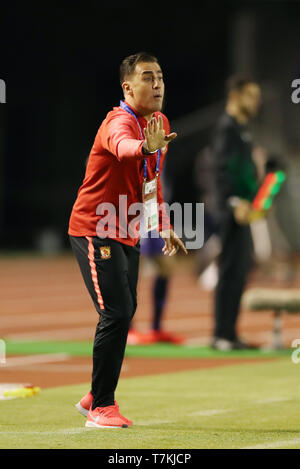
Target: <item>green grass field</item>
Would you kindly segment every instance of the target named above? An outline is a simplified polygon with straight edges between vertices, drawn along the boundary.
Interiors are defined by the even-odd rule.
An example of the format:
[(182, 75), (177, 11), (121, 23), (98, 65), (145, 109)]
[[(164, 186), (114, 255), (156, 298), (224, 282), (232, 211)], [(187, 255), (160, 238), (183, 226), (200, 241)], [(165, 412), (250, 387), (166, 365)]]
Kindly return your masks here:
[[(215, 350), (208, 346), (192, 346), (177, 345), (166, 343), (160, 343), (152, 345), (147, 345), (127, 346), (125, 354), (128, 357), (176, 358), (216, 358), (220, 359), (227, 358), (277, 358), (291, 355), (292, 350), (286, 349), (276, 351), (272, 350), (249, 349), (247, 350), (234, 350), (226, 352)], [(91, 357), (93, 345), (92, 342), (78, 341), (59, 341), (51, 342), (45, 341), (37, 342), (20, 342), (6, 341), (6, 349), (7, 355), (14, 355), (43, 354), (66, 353), (73, 356), (86, 356)]]
[(122, 413), (134, 421), (134, 426), (127, 429), (89, 429), (84, 427), (85, 420), (73, 406), (90, 387), (86, 384), (43, 390), (40, 395), (29, 398), (4, 401), (0, 401), (0, 448), (66, 448), (149, 449), (246, 448), (300, 448), (300, 422), (299, 379), (300, 365), (293, 364), (290, 358), (280, 358), (275, 361), (231, 366), (168, 374), (124, 379), (120, 380), (116, 396)]

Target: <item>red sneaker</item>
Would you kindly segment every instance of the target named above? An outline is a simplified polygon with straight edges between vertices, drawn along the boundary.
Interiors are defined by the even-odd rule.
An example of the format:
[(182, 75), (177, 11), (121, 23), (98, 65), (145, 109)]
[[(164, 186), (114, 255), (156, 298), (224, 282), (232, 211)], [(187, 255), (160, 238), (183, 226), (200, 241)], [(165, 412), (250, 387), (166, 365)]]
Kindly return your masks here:
[[(122, 415), (120, 413), (120, 417), (123, 419), (124, 419), (125, 422), (128, 426), (132, 426), (133, 424), (133, 422)], [(119, 407), (116, 401), (115, 402), (115, 406), (118, 412), (119, 412)]]
[(185, 340), (183, 337), (174, 335), (166, 331), (161, 330), (155, 331), (157, 330), (151, 330), (145, 333), (138, 332), (133, 330), (130, 330), (128, 335), (127, 344), (132, 345), (143, 345), (152, 344), (160, 342), (178, 344), (182, 344)]
[(87, 417), (91, 406), (93, 401), (93, 397), (90, 391), (75, 405), (75, 406), (79, 412), (80, 413), (84, 416)]
[(181, 344), (183, 343), (185, 339), (181, 336), (173, 335), (173, 334), (166, 331), (160, 330), (157, 331), (153, 330), (149, 333), (153, 335), (153, 342), (161, 342), (177, 344)]
[[(87, 417), (93, 401), (93, 397), (90, 391), (75, 405), (75, 406), (79, 412), (80, 413), (84, 416)], [(124, 421), (128, 426), (132, 426), (133, 422), (125, 417), (121, 415), (119, 416), (124, 419)], [(116, 401), (115, 402), (115, 406), (118, 412), (119, 412), (119, 407)]]
[(151, 330), (149, 331), (139, 335), (141, 336), (139, 338), (138, 344), (142, 345), (153, 344), (158, 342), (158, 338), (157, 331)]
[(88, 414), (85, 426), (93, 428), (128, 428), (128, 424), (124, 422), (125, 417), (121, 416), (118, 409), (116, 405), (111, 406), (103, 407), (98, 407), (94, 409), (95, 410), (90, 409)]
[(127, 340), (127, 344), (130, 345), (137, 345), (145, 343), (143, 340), (144, 334), (133, 329), (130, 329), (128, 335)]

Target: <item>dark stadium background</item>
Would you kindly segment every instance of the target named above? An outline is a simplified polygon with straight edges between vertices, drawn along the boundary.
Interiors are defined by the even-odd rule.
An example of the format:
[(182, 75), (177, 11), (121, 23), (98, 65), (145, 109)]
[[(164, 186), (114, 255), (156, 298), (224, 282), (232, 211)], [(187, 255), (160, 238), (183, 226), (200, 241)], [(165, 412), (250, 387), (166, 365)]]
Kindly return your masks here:
[[(201, 126), (190, 132), (186, 130), (197, 118), (197, 112), (222, 101), (224, 94), (224, 82), (231, 73), (239, 71), (252, 74), (255, 79), (266, 84), (266, 91), (275, 90), (275, 103), (266, 106), (258, 120), (262, 122), (263, 112), (268, 117), (265, 132), (261, 136), (262, 143), (273, 143), (281, 132), (279, 153), (284, 158), (299, 152), (299, 105), (292, 105), (290, 98), (292, 80), (300, 75), (300, 2), (202, 2), (196, 7), (180, 7), (159, 3), (142, 3), (129, 7), (104, 8), (102, 2), (63, 1), (58, 4), (30, 2), (1, 4), (0, 39), (1, 45), (0, 78), (6, 81), (8, 102), (0, 105), (0, 231), (1, 249), (34, 248), (41, 233), (49, 229), (57, 235), (64, 247), (68, 247), (67, 230), (69, 214), (84, 173), (84, 165), (99, 125), (111, 107), (117, 105), (122, 95), (118, 79), (119, 64), (125, 56), (143, 49), (157, 55), (164, 71), (166, 87), (166, 101), (165, 112), (178, 131), (178, 141), (170, 147), (167, 174), (173, 185), (173, 199), (181, 202), (198, 201), (198, 195), (194, 179), (194, 166), (196, 155), (209, 141), (211, 126)], [(248, 26), (247, 38), (243, 37), (245, 31), (244, 25)], [(280, 122), (271, 121), (281, 114)], [(190, 116), (186, 122), (182, 121), (183, 116)]]

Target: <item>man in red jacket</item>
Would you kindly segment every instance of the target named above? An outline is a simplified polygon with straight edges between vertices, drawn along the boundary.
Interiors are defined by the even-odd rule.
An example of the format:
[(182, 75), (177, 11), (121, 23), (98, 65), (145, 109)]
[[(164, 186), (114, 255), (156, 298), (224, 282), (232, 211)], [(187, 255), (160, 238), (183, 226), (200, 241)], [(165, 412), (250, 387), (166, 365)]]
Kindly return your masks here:
[[(133, 423), (121, 415), (114, 396), (122, 365), (130, 322), (136, 310), (136, 293), (139, 259), (139, 243), (138, 222), (133, 204), (142, 204), (145, 231), (156, 229), (165, 242), (163, 249), (164, 255), (174, 255), (180, 247), (187, 253), (182, 242), (173, 231), (163, 205), (162, 189), (159, 175), (162, 169), (168, 143), (177, 136), (170, 132), (168, 119), (161, 112), (164, 95), (164, 84), (162, 71), (156, 58), (146, 53), (139, 53), (125, 58), (120, 67), (120, 79), (125, 99), (107, 115), (98, 131), (88, 160), (85, 177), (72, 211), (69, 226), (70, 241), (81, 270), (85, 283), (100, 316), (94, 340), (92, 384), (91, 391), (75, 406), (87, 418), (85, 426), (99, 428), (126, 428)], [(157, 212), (157, 202), (162, 209)]]

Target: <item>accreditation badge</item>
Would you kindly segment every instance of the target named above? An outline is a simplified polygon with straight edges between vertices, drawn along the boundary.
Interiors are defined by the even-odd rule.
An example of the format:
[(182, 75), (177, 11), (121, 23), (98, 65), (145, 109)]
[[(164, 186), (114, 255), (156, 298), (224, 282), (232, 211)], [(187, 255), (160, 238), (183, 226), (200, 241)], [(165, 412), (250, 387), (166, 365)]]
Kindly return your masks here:
[(148, 182), (145, 180), (143, 184), (142, 196), (143, 198), (143, 216), (144, 228), (145, 232), (148, 232), (158, 228), (159, 224), (158, 212), (157, 199), (157, 177)]

